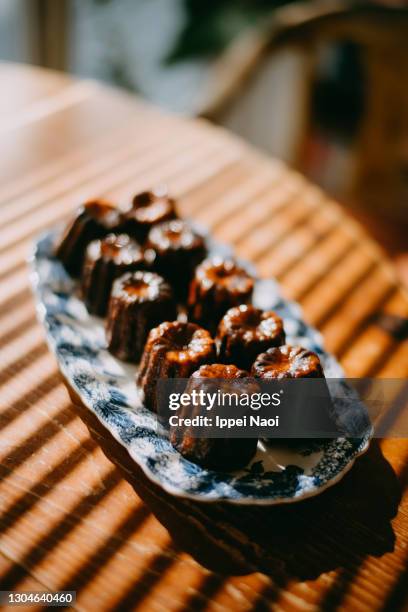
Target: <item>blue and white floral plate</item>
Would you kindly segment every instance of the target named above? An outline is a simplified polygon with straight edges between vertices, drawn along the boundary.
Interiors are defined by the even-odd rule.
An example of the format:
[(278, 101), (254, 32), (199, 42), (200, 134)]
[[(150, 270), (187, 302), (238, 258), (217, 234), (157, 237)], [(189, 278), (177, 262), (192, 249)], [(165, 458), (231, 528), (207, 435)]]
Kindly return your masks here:
[[(351, 467), (355, 459), (367, 450), (371, 433), (370, 428), (361, 436), (328, 440), (321, 447), (312, 446), (297, 452), (276, 444), (259, 443), (256, 456), (246, 469), (235, 472), (219, 472), (206, 470), (184, 459), (158, 431), (155, 416), (142, 405), (134, 380), (136, 367), (120, 362), (106, 351), (103, 321), (89, 315), (78, 296), (75, 282), (67, 275), (62, 265), (52, 255), (52, 245), (55, 232), (51, 231), (39, 239), (30, 262), (32, 283), (36, 297), (38, 315), (45, 328), (48, 344), (57, 357), (62, 373), (84, 403), (98, 418), (106, 428), (128, 451), (130, 455), (150, 479), (172, 494), (197, 501), (263, 505), (293, 502), (313, 496), (339, 481)], [(319, 353), (327, 378), (340, 378), (344, 375), (337, 361), (323, 349), (321, 335), (302, 321), (300, 307), (282, 298), (277, 284), (273, 281), (257, 281), (253, 303), (262, 308), (275, 310), (283, 319), (288, 343), (300, 344)], [(353, 423), (365, 418), (364, 409), (358, 402), (353, 402), (353, 409), (341, 417), (350, 420), (348, 431), (353, 431)], [(225, 254), (229, 249), (212, 244), (211, 249)]]

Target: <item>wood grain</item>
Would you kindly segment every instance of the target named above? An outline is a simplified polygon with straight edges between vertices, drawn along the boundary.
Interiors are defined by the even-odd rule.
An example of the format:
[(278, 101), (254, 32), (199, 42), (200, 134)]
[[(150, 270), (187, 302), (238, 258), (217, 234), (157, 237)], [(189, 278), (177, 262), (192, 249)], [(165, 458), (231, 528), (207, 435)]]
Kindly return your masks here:
[(401, 610), (407, 607), (408, 515), (406, 488), (408, 481), (408, 442), (402, 439), (377, 441), (339, 485), (315, 499), (288, 507), (245, 509), (195, 504), (170, 497), (146, 480), (121, 447), (106, 435), (94, 418), (69, 396), (36, 319), (25, 261), (36, 233), (60, 221), (85, 198), (101, 194), (124, 206), (136, 191), (164, 181), (179, 199), (181, 212), (208, 226), (218, 238), (232, 243), (239, 254), (255, 262), (262, 276), (277, 275), (287, 295), (301, 301), (307, 319), (321, 328), (328, 347), (338, 354), (349, 376), (407, 377), (408, 345), (402, 322), (408, 318), (408, 301), (379, 249), (325, 194), (279, 162), (265, 157), (229, 134), (204, 122), (166, 116), (129, 96), (92, 83), (75, 81), (49, 71), (4, 65), (0, 69), (0, 78), (10, 97), (1, 101), (0, 273), (0, 589), (34, 590), (75, 588), (78, 610), (266, 610)]

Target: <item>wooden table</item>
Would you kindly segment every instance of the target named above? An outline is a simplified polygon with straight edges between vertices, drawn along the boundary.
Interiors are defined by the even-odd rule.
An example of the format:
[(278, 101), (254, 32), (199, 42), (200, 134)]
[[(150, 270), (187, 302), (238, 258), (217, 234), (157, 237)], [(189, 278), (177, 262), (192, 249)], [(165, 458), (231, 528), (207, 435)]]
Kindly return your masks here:
[(322, 330), (328, 349), (336, 353), (350, 376), (406, 377), (408, 357), (406, 326), (408, 302), (381, 252), (334, 202), (296, 173), (254, 151), (233, 136), (202, 121), (189, 122), (162, 114), (131, 97), (90, 82), (74, 81), (58, 74), (25, 67), (3, 65), (0, 70), (3, 95), (0, 102), (1, 163), (0, 168), (0, 336), (1, 340), (0, 451), (0, 561), (1, 589), (76, 589), (78, 610), (263, 610), (271, 607), (276, 610), (369, 610), (406, 608), (408, 596), (408, 498), (403, 494), (408, 481), (408, 441), (392, 439), (374, 443), (339, 485), (314, 499), (287, 507), (245, 509), (196, 504), (173, 499), (148, 483), (128, 462), (126, 453), (104, 438), (89, 415), (73, 406), (36, 320), (25, 261), (33, 239), (42, 229), (60, 220), (86, 198), (101, 195), (125, 203), (134, 192), (163, 181), (179, 199), (182, 212), (209, 226), (218, 238), (233, 243), (238, 254), (255, 262), (260, 274), (277, 276), (286, 294), (301, 301), (307, 319)]

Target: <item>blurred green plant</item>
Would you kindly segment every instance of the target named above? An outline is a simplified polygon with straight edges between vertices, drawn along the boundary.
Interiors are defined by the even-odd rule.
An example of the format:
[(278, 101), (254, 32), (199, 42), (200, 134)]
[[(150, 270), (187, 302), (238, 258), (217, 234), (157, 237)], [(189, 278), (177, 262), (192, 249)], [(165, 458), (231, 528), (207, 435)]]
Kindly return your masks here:
[(166, 63), (170, 64), (183, 60), (210, 57), (220, 52), (227, 46), (229, 42), (243, 30), (251, 26), (255, 26), (265, 17), (281, 6), (293, 3), (298, 0), (183, 0), (186, 14), (186, 22), (175, 44), (165, 59)]

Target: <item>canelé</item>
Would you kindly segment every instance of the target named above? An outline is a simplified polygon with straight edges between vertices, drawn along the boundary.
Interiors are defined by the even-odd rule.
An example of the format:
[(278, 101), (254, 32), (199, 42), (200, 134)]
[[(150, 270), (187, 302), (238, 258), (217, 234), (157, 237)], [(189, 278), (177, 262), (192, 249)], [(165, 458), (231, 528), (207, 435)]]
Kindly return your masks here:
[(209, 332), (195, 324), (177, 321), (172, 322), (165, 322), (150, 331), (144, 350), (138, 377), (138, 382), (144, 394), (145, 405), (152, 411), (157, 411), (156, 383), (159, 378), (189, 378), (193, 371), (202, 365), (214, 361), (215, 357), (215, 343)]
[(195, 268), (205, 256), (206, 249), (203, 237), (195, 232), (187, 222), (180, 220), (174, 220), (156, 225), (149, 232), (147, 243), (147, 247), (153, 250), (156, 255), (155, 266), (156, 271), (168, 280), (178, 298), (182, 301), (186, 298), (190, 282)]
[(114, 282), (108, 308), (106, 333), (109, 352), (125, 361), (138, 362), (142, 354), (149, 331), (163, 321), (176, 318), (176, 307), (170, 286), (157, 274), (144, 271), (138, 271), (131, 273), (127, 273), (120, 277)]
[[(257, 438), (240, 438), (230, 437), (226, 438), (198, 437), (196, 431), (189, 424), (185, 425), (182, 419), (191, 418), (199, 414), (203, 415), (203, 409), (192, 404), (182, 406), (178, 413), (179, 418), (177, 424), (170, 426), (170, 440), (174, 448), (187, 459), (206, 468), (221, 471), (235, 470), (245, 467), (255, 454), (257, 445)], [(250, 395), (258, 391), (256, 383), (248, 378), (249, 374), (233, 365), (213, 364), (203, 366), (193, 373), (185, 390), (185, 394), (190, 394), (194, 391), (217, 394), (220, 389), (226, 393), (239, 395), (244, 393)], [(213, 420), (218, 406), (214, 406), (211, 413)], [(205, 430), (201, 433), (205, 435)]]
[(93, 241), (87, 247), (81, 278), (81, 286), (82, 296), (89, 312), (99, 316), (105, 316), (113, 283), (115, 279), (127, 272), (145, 269), (147, 265), (142, 248), (126, 234), (110, 234), (104, 238)]
[[(285, 428), (289, 433), (289, 437), (284, 436), (280, 437), (280, 442), (290, 446), (296, 447), (305, 443), (305, 439), (314, 439), (316, 443), (322, 443), (327, 438), (336, 437), (341, 434), (341, 423), (338, 424), (332, 405), (332, 400), (319, 356), (315, 352), (300, 346), (283, 345), (275, 348), (271, 348), (259, 355), (253, 365), (251, 373), (256, 378), (261, 379), (259, 384), (277, 379), (284, 388), (286, 407), (290, 416), (286, 421)], [(290, 385), (294, 380), (315, 379), (313, 384), (301, 385)]]
[(252, 295), (255, 280), (240, 266), (232, 259), (225, 259), (217, 257), (204, 260), (196, 269), (194, 277), (190, 285), (188, 300), (188, 307), (189, 319), (214, 332), (220, 320), (229, 308), (248, 303)]
[(219, 348), (219, 357), (221, 362), (234, 364), (240, 368), (250, 369), (256, 357), (269, 348), (285, 344), (285, 336), (282, 319), (272, 311), (264, 311), (249, 305), (241, 305), (228, 310), (219, 324), (217, 337)]
[(283, 346), (271, 348), (258, 356), (253, 365), (252, 370), (252, 375), (256, 377), (267, 379), (306, 378), (321, 378), (324, 376), (322, 366), (318, 355), (312, 351), (300, 346), (283, 345)]
[(150, 191), (146, 191), (138, 194), (133, 198), (132, 205), (128, 210), (124, 212), (124, 218), (123, 231), (129, 234), (139, 242), (144, 243), (150, 230), (153, 226), (162, 222), (177, 218), (176, 208), (174, 199), (169, 197), (166, 190), (160, 188)]
[(108, 234), (115, 231), (120, 225), (122, 221), (121, 214), (118, 209), (111, 204), (102, 200), (95, 200), (86, 203), (78, 209), (73, 219), (70, 220), (55, 248), (55, 255), (63, 264), (70, 275), (77, 278), (81, 272), (86, 249), (89, 243), (94, 240), (102, 238)]

